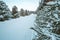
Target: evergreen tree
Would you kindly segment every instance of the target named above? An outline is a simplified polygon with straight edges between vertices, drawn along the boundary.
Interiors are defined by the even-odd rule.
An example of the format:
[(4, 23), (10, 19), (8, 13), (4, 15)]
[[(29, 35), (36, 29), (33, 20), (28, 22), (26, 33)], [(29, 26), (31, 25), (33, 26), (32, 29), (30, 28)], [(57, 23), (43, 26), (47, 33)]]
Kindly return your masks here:
[(24, 9), (21, 9), (20, 11), (20, 15), (23, 16), (25, 16), (24, 11)]
[(10, 11), (7, 5), (2, 1), (0, 1), (0, 21), (2, 21), (10, 19), (12, 16)]
[(28, 15), (28, 11), (26, 9), (24, 13), (26, 15)]
[[(38, 10), (36, 13), (37, 13), (37, 16), (35, 21), (35, 27), (30, 28), (33, 29), (37, 33), (36, 38), (34, 38), (33, 40), (60, 40), (60, 10), (59, 9), (60, 8), (59, 0), (56, 0), (51, 2), (49, 1), (48, 3), (46, 3), (47, 4), (42, 6), (42, 8), (40, 7), (40, 10)], [(50, 3), (49, 3), (50, 2)], [(53, 2), (53, 3), (52, 2)], [(51, 3), (52, 3), (52, 4)]]
[(19, 9), (15, 6), (13, 6), (12, 11), (13, 18), (15, 18), (19, 17), (18, 10)]

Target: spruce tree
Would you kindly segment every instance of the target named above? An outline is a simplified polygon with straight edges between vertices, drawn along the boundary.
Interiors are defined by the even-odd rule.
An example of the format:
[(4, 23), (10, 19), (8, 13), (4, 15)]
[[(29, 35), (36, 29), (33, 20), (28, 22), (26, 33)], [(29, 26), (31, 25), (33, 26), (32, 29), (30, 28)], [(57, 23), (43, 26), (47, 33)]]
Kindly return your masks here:
[(0, 21), (2, 21), (10, 19), (12, 16), (12, 15), (8, 7), (5, 3), (6, 2), (0, 1)]
[(19, 16), (18, 10), (17, 6), (13, 6), (12, 11), (13, 18), (18, 18)]
[[(39, 8), (37, 12), (36, 11), (37, 14), (35, 22), (35, 27), (30, 28), (33, 29), (37, 34), (33, 40), (60, 40), (60, 8), (59, 10), (60, 6), (60, 3), (59, 2), (60, 0), (53, 0), (54, 1), (50, 1), (44, 4), (47, 4), (45, 5), (42, 4), (42, 6), (40, 6), (40, 10)], [(41, 7), (42, 7), (43, 8), (41, 8)]]
[(25, 16), (24, 9), (21, 9), (20, 11), (20, 15), (23, 16)]
[(26, 9), (24, 12), (25, 15), (28, 15), (28, 11)]

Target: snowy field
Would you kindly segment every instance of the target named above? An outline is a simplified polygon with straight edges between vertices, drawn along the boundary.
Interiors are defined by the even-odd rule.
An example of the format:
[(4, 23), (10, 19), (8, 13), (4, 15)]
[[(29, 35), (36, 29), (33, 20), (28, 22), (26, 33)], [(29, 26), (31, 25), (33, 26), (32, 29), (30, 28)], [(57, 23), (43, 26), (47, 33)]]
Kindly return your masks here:
[(31, 14), (31, 15), (23, 17), (22, 17), (15, 19), (7, 20), (9, 21), (0, 22), (0, 40), (32, 40), (34, 33), (30, 28), (29, 30), (29, 28), (34, 26), (34, 22), (36, 15), (35, 14)]

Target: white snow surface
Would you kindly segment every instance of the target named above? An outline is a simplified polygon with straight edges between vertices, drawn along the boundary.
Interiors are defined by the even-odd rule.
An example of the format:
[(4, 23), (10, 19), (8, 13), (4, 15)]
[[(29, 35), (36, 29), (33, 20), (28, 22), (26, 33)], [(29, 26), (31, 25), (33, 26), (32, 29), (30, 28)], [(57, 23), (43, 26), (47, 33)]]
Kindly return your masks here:
[(0, 14), (0, 18), (3, 18), (2, 14), (1, 16)]
[(0, 40), (32, 40), (34, 33), (35, 32), (30, 29), (29, 28), (34, 26), (34, 22), (36, 15), (35, 14), (31, 14), (31, 15), (23, 17), (22, 17), (15, 19), (7, 20), (9, 21), (0, 22)]
[(60, 4), (60, 1), (57, 2), (57, 0), (56, 1), (52, 1), (47, 3), (47, 5), (53, 5), (57, 3)]
[(47, 3), (49, 6), (49, 4), (52, 5), (57, 3), (52, 1)]

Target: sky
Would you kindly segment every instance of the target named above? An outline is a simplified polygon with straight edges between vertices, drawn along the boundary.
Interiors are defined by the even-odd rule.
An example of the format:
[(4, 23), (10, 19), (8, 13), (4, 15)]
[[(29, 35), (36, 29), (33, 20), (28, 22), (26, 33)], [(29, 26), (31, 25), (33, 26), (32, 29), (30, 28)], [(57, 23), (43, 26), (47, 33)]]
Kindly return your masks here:
[(37, 8), (39, 4), (39, 0), (3, 0), (8, 6), (11, 11), (13, 9), (11, 8), (15, 5), (16, 5), (16, 7), (17, 5), (19, 12), (22, 7), (25, 11), (26, 9), (30, 11), (35, 11)]

